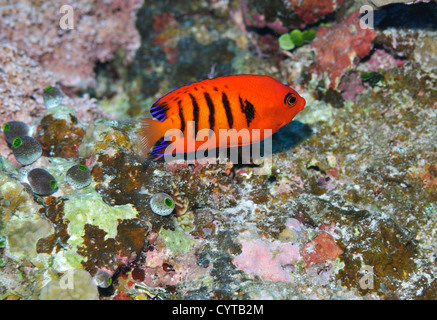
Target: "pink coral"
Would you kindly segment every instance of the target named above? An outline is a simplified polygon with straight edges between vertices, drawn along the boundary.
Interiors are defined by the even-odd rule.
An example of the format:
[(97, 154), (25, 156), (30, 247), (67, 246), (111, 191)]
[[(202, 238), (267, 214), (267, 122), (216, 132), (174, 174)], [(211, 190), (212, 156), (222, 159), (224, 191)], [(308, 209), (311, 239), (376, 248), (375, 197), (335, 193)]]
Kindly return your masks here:
[(7, 1), (0, 12), (0, 40), (6, 40), (16, 45), (19, 50), (23, 50), (29, 57), (41, 63), (43, 67), (53, 72), (54, 76), (52, 82), (59, 82), (66, 86), (83, 86), (95, 84), (94, 73), (95, 62), (104, 62), (112, 59), (116, 49), (120, 47), (125, 49), (128, 58), (132, 58), (135, 51), (140, 45), (140, 38), (135, 26), (135, 18), (136, 10), (142, 5), (142, 0), (111, 1), (105, 0), (92, 1), (84, 0), (76, 1), (72, 4), (74, 20), (74, 30), (64, 30), (60, 28), (60, 20), (63, 16), (59, 9), (65, 4), (62, 0), (44, 1)]
[(380, 69), (391, 69), (397, 67), (401, 67), (405, 62), (405, 60), (396, 59), (390, 54), (383, 50), (377, 48), (368, 61), (364, 64), (369, 70), (376, 72)]
[(321, 18), (335, 11), (345, 0), (307, 0), (303, 1), (299, 0), (288, 0), (291, 4), (294, 10), (299, 17), (303, 21), (308, 24), (312, 24)]
[(331, 27), (320, 27), (317, 32), (315, 39), (311, 43), (312, 48), (316, 51), (316, 61), (312, 68), (320, 80), (327, 74), (330, 81), (329, 88), (336, 88), (340, 79), (348, 69), (357, 65), (359, 58), (362, 58), (369, 54), (372, 46), (372, 42), (376, 35), (376, 32), (370, 29), (361, 29), (359, 23), (359, 9), (351, 14), (342, 21)]
[(338, 87), (342, 95), (343, 99), (348, 100), (354, 100), (357, 94), (361, 93), (364, 89), (364, 87), (361, 80), (360, 75), (358, 72), (352, 72), (343, 76)]
[(252, 275), (257, 276), (274, 281), (290, 282), (292, 281), (292, 277), (290, 273), (286, 271), (287, 267), (290, 267), (300, 259), (299, 248), (289, 243), (282, 243), (278, 241), (270, 242), (264, 240), (258, 239), (256, 240), (242, 240), (242, 253), (233, 259), (232, 263), (237, 266), (238, 269), (245, 271)]

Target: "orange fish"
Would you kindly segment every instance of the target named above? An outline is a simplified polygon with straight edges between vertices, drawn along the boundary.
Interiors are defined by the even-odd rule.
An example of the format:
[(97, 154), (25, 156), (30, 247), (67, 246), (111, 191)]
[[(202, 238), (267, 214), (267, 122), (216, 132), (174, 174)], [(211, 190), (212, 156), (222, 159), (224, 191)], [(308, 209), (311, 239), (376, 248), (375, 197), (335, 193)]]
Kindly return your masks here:
[[(296, 91), (268, 76), (258, 75), (234, 75), (209, 79), (187, 85), (170, 92), (156, 101), (151, 108), (151, 113), (157, 120), (143, 119), (139, 132), (141, 140), (143, 154), (146, 155), (157, 141), (166, 136), (166, 132), (171, 129), (177, 129), (184, 134), (178, 139), (170, 140), (166, 138), (151, 151), (155, 155), (168, 154), (167, 148), (171, 143), (173, 148), (188, 153), (204, 149), (206, 145), (203, 140), (196, 139), (198, 132), (203, 129), (211, 129), (216, 136), (209, 145), (217, 148), (242, 146), (262, 141), (292, 120), (298, 112), (302, 111), (306, 102)], [(235, 129), (237, 132), (242, 129), (248, 129), (249, 135), (240, 138), (237, 143), (231, 144), (228, 139), (220, 140), (221, 129)], [(253, 129), (260, 129), (261, 134), (256, 136), (252, 134)], [(271, 129), (270, 133), (264, 133), (264, 129)], [(194, 128), (190, 129), (188, 124), (193, 124)]]

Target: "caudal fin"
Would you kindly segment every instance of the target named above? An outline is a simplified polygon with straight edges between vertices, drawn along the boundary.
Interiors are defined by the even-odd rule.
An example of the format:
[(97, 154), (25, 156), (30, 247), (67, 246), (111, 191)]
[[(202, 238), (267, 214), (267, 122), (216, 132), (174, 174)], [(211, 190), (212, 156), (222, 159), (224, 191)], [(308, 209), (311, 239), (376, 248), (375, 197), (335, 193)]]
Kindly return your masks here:
[(139, 129), (139, 133), (141, 144), (141, 155), (145, 158), (148, 154), (150, 150), (157, 141), (164, 136), (165, 132), (165, 125), (161, 122), (156, 120), (148, 119), (141, 119), (141, 126)]

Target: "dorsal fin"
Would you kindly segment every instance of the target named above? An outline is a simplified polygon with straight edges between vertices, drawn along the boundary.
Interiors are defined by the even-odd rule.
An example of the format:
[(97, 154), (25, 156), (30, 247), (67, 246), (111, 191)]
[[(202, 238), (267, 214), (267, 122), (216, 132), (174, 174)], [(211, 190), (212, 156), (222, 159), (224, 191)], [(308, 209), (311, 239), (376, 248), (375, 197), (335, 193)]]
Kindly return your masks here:
[(153, 117), (157, 118), (161, 122), (167, 119), (167, 113), (170, 108), (178, 105), (175, 103), (179, 100), (182, 95), (186, 94), (193, 88), (198, 87), (198, 82), (186, 85), (173, 90), (164, 95), (156, 101), (151, 107), (150, 111)]
[(167, 102), (163, 102), (159, 104), (158, 103), (161, 99), (159, 100), (153, 104), (150, 110), (152, 116), (159, 120), (161, 122), (163, 122), (166, 118), (167, 120), (167, 112), (169, 109)]

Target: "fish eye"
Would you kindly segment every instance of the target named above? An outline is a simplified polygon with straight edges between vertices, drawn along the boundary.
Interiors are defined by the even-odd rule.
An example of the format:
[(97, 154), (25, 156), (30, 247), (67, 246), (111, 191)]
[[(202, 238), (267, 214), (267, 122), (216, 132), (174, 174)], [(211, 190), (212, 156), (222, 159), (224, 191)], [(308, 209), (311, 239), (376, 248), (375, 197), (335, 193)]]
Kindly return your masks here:
[(297, 101), (297, 98), (295, 94), (293, 93), (289, 93), (285, 96), (284, 101), (284, 103), (291, 107), (295, 105)]

